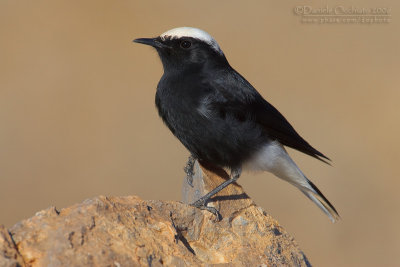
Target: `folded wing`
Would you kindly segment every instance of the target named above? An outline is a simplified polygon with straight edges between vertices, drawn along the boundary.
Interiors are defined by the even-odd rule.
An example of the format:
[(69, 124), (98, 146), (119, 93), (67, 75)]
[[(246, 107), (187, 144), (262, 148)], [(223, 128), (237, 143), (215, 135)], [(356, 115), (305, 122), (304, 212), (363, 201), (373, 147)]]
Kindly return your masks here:
[(213, 105), (217, 108), (222, 108), (242, 118), (250, 118), (262, 126), (270, 139), (279, 141), (282, 144), (297, 150), (329, 164), (326, 160), (330, 160), (329, 158), (311, 146), (307, 141), (302, 138), (280, 112), (263, 98), (250, 83), (249, 83), (237, 72), (220, 73), (211, 83), (210, 87), (214, 89), (215, 96)]

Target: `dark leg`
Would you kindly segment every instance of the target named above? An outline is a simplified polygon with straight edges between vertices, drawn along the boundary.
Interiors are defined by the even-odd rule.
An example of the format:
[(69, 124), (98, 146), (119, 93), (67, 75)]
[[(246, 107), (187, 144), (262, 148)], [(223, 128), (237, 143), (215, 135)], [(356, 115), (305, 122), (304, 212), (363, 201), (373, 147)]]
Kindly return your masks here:
[(194, 156), (191, 154), (188, 159), (186, 166), (185, 165), (184, 170), (187, 176), (186, 177), (188, 184), (192, 187), (193, 187), (193, 183), (194, 169), (194, 165), (196, 160)]
[(219, 192), (232, 183), (236, 182), (237, 180), (240, 176), (242, 171), (240, 167), (239, 168), (233, 169), (232, 169), (230, 177), (230, 179), (224, 182), (202, 197), (198, 200), (191, 204), (191, 205), (200, 209), (207, 210), (211, 212), (217, 216), (218, 220), (220, 220), (221, 216), (217, 210), (215, 208), (207, 206), (207, 203), (210, 198)]

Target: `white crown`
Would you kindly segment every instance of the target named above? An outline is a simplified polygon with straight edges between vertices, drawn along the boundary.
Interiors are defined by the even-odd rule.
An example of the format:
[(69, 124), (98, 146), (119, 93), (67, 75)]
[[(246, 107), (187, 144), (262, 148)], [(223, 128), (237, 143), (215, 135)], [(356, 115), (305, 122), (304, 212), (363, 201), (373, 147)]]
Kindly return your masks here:
[(167, 31), (161, 34), (160, 36), (163, 41), (167, 38), (176, 39), (174, 38), (189, 37), (194, 38), (202, 41), (210, 45), (213, 49), (222, 54), (222, 50), (220, 48), (218, 44), (213, 37), (206, 32), (197, 28), (187, 27), (178, 27), (180, 28), (175, 28)]

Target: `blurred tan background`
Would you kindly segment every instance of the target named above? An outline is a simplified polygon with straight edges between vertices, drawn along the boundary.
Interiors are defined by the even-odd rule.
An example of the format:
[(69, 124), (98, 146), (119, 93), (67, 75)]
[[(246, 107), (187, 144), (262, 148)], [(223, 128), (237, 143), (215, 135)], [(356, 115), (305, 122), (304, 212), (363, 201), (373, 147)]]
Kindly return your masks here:
[(348, 1), (346, 7), (356, 6), (361, 8), (390, 7), (393, 15), (391, 23), (367, 25), (357, 24), (303, 24), (293, 10), (298, 5), (317, 7), (341, 5), (339, 1), (316, 2), (280, 1), (203, 1), (199, 4), (191, 1), (118, 1), (93, 0), (77, 1), (34, 1), (0, 0), (0, 222), (8, 227), (52, 205), (62, 208), (97, 195), (137, 195), (145, 199), (180, 200), (183, 169), (188, 153), (158, 118), (154, 103), (155, 89), (163, 70), (157, 55), (151, 48), (132, 43), (133, 38), (155, 36), (171, 28), (182, 26), (194, 26), (204, 29), (216, 38), (231, 64), (255, 86), (265, 98), (278, 108), (310, 143), (334, 160), (332, 168), (293, 150), (289, 151), (306, 174), (337, 208), (343, 220), (335, 225), (310, 201), (294, 188), (269, 174), (245, 174), (239, 181), (253, 198), (294, 236), (314, 266), (399, 266), (400, 238), (400, 174), (399, 170), (400, 100), (400, 21), (398, 1)]

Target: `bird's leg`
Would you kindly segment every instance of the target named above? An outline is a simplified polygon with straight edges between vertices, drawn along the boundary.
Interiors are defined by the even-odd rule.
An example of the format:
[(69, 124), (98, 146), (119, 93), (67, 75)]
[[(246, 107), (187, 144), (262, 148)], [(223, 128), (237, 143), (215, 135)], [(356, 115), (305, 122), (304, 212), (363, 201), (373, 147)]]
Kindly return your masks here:
[(192, 187), (193, 187), (193, 183), (194, 169), (194, 165), (196, 160), (194, 156), (191, 154), (189, 157), (185, 167), (184, 168), (185, 174), (186, 172), (186, 177), (188, 184)]
[(213, 207), (208, 207), (207, 204), (208, 200), (216, 194), (232, 183), (236, 182), (239, 177), (240, 177), (242, 171), (241, 167), (233, 169), (231, 171), (230, 179), (222, 183), (211, 191), (190, 205), (196, 207), (203, 210), (207, 210), (214, 214), (217, 218), (218, 222), (221, 218), (221, 216), (217, 209)]

